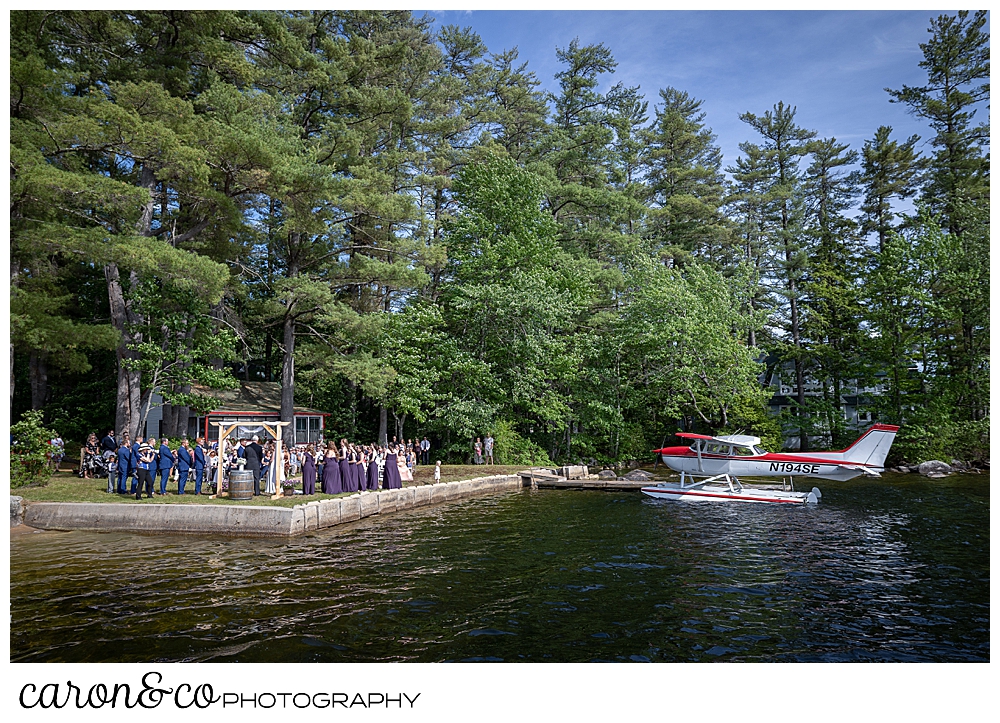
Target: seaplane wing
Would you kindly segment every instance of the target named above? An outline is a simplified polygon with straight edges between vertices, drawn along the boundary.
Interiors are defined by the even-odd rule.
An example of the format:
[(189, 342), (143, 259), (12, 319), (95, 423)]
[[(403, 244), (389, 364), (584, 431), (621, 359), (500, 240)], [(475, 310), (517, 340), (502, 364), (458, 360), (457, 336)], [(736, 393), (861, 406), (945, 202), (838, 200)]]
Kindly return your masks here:
[(760, 438), (746, 435), (727, 435), (717, 436), (680, 432), (677, 436), (694, 442), (688, 447), (669, 447), (653, 451), (660, 454), (666, 465), (675, 471), (698, 476), (729, 475), (793, 477), (799, 476), (838, 480), (846, 480), (860, 475), (879, 476), (898, 427), (890, 425), (875, 424), (848, 448), (839, 451), (770, 453), (760, 448)]

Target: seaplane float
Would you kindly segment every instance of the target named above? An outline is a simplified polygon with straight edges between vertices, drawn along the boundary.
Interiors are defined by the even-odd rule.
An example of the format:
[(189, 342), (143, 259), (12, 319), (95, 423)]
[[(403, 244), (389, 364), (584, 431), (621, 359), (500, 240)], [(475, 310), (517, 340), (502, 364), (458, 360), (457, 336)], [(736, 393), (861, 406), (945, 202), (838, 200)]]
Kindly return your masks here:
[[(676, 446), (654, 450), (669, 468), (680, 473), (680, 482), (666, 482), (640, 489), (644, 494), (657, 499), (693, 501), (720, 501), (794, 504), (817, 503), (823, 495), (817, 487), (806, 493), (795, 490), (795, 477), (815, 478), (842, 481), (862, 475), (878, 477), (884, 469), (883, 465), (898, 429), (894, 425), (875, 424), (850, 446), (841, 451), (769, 453), (760, 447), (761, 441), (758, 437), (743, 435), (713, 436), (680, 432), (676, 436), (694, 441), (690, 446)], [(781, 489), (744, 486), (739, 477), (782, 477)]]

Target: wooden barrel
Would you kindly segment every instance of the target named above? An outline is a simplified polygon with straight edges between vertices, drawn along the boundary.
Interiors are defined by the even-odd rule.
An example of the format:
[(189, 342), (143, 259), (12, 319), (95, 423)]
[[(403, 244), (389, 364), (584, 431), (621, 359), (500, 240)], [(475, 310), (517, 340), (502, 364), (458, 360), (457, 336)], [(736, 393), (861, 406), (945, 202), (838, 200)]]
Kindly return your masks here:
[(253, 473), (249, 470), (241, 470), (237, 469), (230, 471), (229, 477), (229, 498), (235, 500), (250, 500), (253, 496)]

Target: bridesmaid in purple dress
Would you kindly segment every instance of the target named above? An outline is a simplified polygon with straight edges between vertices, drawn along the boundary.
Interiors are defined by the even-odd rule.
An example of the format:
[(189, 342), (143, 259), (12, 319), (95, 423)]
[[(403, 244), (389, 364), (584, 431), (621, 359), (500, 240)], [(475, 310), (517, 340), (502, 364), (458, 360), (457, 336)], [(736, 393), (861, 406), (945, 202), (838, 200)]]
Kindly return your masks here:
[(355, 492), (358, 491), (357, 484), (357, 469), (353, 445), (349, 445), (346, 456), (347, 460), (348, 478), (350, 480), (349, 487), (345, 483), (345, 491)]
[(375, 452), (374, 447), (370, 447), (368, 451), (367, 484), (367, 489), (374, 491), (378, 489), (378, 485), (379, 471), (377, 462), (375, 458)]
[(367, 458), (366, 451), (364, 446), (358, 446), (358, 468), (359, 490), (367, 490)]
[(314, 453), (315, 451), (313, 445), (309, 445), (304, 455), (302, 469), (303, 495), (315, 495), (316, 467)]
[(338, 494), (343, 491), (340, 471), (337, 461), (335, 444), (332, 441), (328, 446), (325, 457), (322, 478), (322, 491), (326, 494)]
[(387, 489), (398, 489), (402, 488), (402, 483), (398, 468), (397, 455), (397, 451), (396, 447), (391, 447), (386, 458), (385, 469), (385, 483), (384, 487)]
[(354, 462), (354, 470), (358, 491), (364, 490), (366, 486), (365, 473), (365, 469), (363, 463), (363, 456), (360, 447), (356, 447), (353, 454)]
[(348, 492), (358, 491), (350, 488), (351, 474), (351, 468), (349, 460), (349, 452), (346, 439), (342, 439), (341, 444), (339, 464), (341, 476), (343, 484), (343, 491)]

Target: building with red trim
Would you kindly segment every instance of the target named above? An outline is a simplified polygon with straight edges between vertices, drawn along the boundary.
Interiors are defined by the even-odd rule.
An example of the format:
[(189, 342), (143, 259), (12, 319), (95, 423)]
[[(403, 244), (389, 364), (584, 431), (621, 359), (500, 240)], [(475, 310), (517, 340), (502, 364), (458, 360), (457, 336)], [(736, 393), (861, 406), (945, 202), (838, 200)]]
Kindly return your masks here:
[[(281, 387), (279, 382), (243, 381), (237, 389), (227, 390), (215, 390), (192, 384), (191, 393), (213, 398), (218, 401), (218, 405), (205, 414), (197, 414), (192, 410), (188, 417), (187, 434), (190, 439), (201, 436), (211, 439), (217, 432), (213, 422), (244, 422), (237, 437), (249, 436), (256, 431), (262, 421), (280, 421)], [(295, 444), (316, 443), (323, 438), (329, 413), (307, 407), (294, 406)], [(147, 434), (160, 437), (161, 407), (157, 405), (150, 410), (146, 425)], [(154, 404), (161, 401), (155, 394)]]

